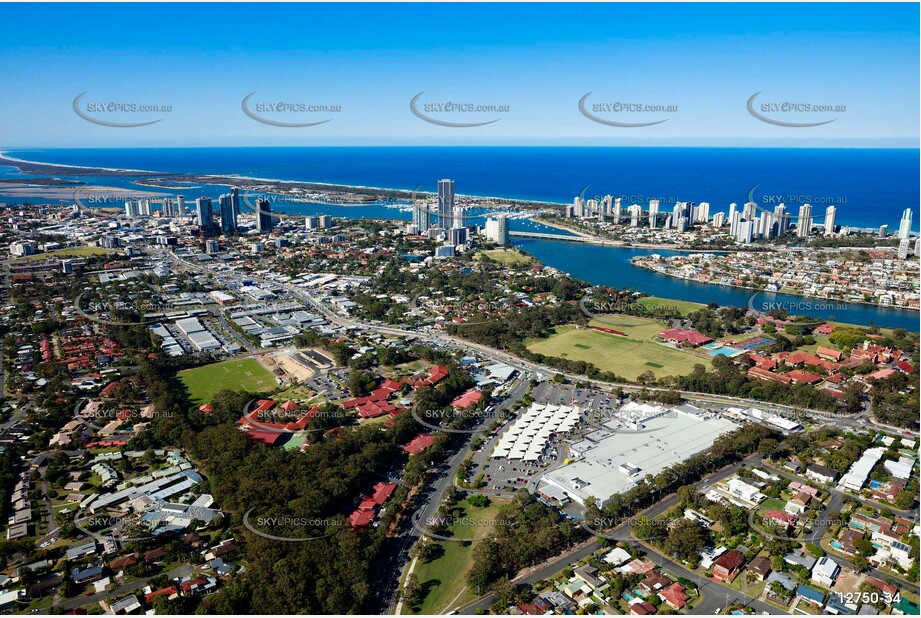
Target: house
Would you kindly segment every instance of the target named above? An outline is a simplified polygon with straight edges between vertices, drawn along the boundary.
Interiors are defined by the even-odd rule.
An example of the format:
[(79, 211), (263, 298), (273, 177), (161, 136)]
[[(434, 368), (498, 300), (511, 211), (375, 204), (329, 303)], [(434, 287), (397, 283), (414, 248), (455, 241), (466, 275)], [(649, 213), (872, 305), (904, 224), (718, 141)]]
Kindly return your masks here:
[(108, 564), (109, 569), (116, 573), (130, 566), (137, 564), (137, 558), (133, 555), (129, 555), (112, 560)]
[(823, 605), (825, 598), (825, 594), (819, 591), (804, 585), (799, 585), (796, 590), (796, 596), (818, 607)]
[(675, 610), (682, 610), (691, 598), (684, 592), (685, 588), (680, 584), (676, 582), (659, 591), (658, 594), (659, 598)]
[(820, 483), (829, 484), (833, 483), (838, 478), (838, 472), (828, 467), (816, 464), (810, 464), (806, 469), (806, 476)]
[(829, 598), (826, 604), (825, 609), (826, 613), (833, 615), (856, 615), (859, 606), (855, 603), (845, 601), (843, 597), (833, 594)]
[(71, 578), (75, 584), (87, 584), (102, 578), (103, 572), (103, 566), (93, 566), (83, 569), (76, 567), (71, 571)]
[(631, 615), (637, 615), (642, 616), (655, 614), (656, 608), (650, 603), (637, 598), (635, 598), (630, 604)]
[(748, 566), (748, 571), (752, 573), (757, 577), (758, 581), (763, 581), (771, 571), (770, 560), (760, 555), (751, 561)]
[(656, 565), (651, 561), (642, 560), (638, 558), (633, 560), (619, 569), (622, 572), (626, 573), (645, 574), (654, 569)]
[(639, 587), (644, 590), (651, 593), (657, 593), (658, 591), (667, 587), (674, 583), (672, 579), (661, 573), (654, 570), (647, 573), (643, 580), (639, 583)]
[(841, 570), (839, 565), (827, 556), (822, 556), (816, 563), (812, 569), (811, 580), (813, 582), (828, 587), (832, 586)]
[(593, 591), (604, 584), (604, 581), (597, 577), (598, 569), (590, 565), (584, 565), (574, 569), (574, 576), (587, 584)]
[(97, 547), (95, 539), (90, 541), (74, 546), (65, 551), (65, 555), (68, 560), (78, 560), (82, 558), (94, 555), (97, 553)]
[(630, 560), (631, 554), (625, 550), (619, 547), (616, 547), (604, 556), (603, 560), (608, 563), (616, 567)]
[(36, 598), (42, 596), (45, 592), (62, 584), (63, 583), (63, 579), (61, 575), (57, 573), (50, 573), (40, 579), (28, 587), (28, 593), (31, 598)]
[(738, 573), (745, 562), (743, 554), (737, 550), (733, 550), (717, 558), (712, 567), (713, 579), (718, 582), (732, 581)]
[(160, 547), (148, 551), (143, 554), (143, 559), (146, 564), (156, 564), (161, 563), (168, 554), (168, 549), (165, 547)]
[(816, 563), (816, 559), (810, 556), (806, 556), (801, 551), (797, 550), (789, 553), (784, 557), (784, 561), (791, 566), (801, 566), (811, 570)]
[(148, 593), (144, 596), (145, 604), (150, 605), (152, 604), (154, 599), (159, 596), (165, 596), (169, 598), (173, 597), (174, 595), (178, 595), (178, 589), (174, 586), (171, 586)]
[(788, 513), (782, 512), (775, 509), (770, 509), (763, 514), (763, 520), (769, 524), (779, 526), (782, 528), (787, 529), (796, 522), (796, 517)]
[(130, 614), (143, 608), (136, 596), (130, 595), (113, 603), (112, 603), (109, 609), (110, 613), (116, 615), (121, 615)]

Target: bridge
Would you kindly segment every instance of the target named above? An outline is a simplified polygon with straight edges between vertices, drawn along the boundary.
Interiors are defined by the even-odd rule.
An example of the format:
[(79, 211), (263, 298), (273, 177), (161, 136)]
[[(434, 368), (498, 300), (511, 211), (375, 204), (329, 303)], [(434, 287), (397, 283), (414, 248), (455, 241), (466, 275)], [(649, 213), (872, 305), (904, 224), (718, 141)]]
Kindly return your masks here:
[(597, 242), (597, 239), (581, 236), (556, 234), (521, 231), (509, 231), (509, 237), (529, 238), (570, 241), (579, 242)]

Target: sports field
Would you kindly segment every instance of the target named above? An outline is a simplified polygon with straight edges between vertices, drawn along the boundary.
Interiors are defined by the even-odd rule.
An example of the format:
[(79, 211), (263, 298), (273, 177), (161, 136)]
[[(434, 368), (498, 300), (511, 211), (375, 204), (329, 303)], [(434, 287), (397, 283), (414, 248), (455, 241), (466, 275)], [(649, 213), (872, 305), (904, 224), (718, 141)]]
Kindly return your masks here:
[(658, 378), (668, 375), (686, 375), (692, 371), (694, 364), (699, 363), (709, 366), (710, 360), (705, 356), (670, 348), (654, 342), (652, 338), (665, 327), (661, 323), (645, 319), (614, 315), (602, 316), (600, 320), (592, 320), (591, 324), (626, 332), (626, 337), (608, 334), (590, 329), (571, 326), (557, 327), (554, 335), (544, 340), (530, 340), (525, 343), (530, 351), (546, 355), (590, 362), (603, 371), (610, 371), (631, 381), (648, 370)]
[(225, 389), (234, 390), (242, 390), (255, 393), (268, 391), (273, 389), (277, 386), (277, 382), (269, 372), (257, 361), (251, 358), (230, 360), (179, 372), (179, 378), (189, 391), (191, 401), (196, 404), (209, 402), (215, 393)]
[[(425, 565), (418, 560), (414, 571), (421, 587), (427, 591), (425, 598), (419, 607), (419, 614), (444, 614), (474, 599), (476, 595), (470, 590), (466, 588), (465, 577), (472, 563), (473, 551), (476, 542), (438, 541), (445, 553)], [(459, 518), (470, 525), (460, 525), (448, 526), (456, 539), (483, 539), (493, 530), (489, 524), (498, 520), (496, 515), (499, 508), (509, 501), (505, 499), (490, 497), (491, 504), (483, 508), (474, 507), (464, 499), (457, 504), (464, 512)], [(414, 613), (405, 604), (402, 608), (402, 614)]]

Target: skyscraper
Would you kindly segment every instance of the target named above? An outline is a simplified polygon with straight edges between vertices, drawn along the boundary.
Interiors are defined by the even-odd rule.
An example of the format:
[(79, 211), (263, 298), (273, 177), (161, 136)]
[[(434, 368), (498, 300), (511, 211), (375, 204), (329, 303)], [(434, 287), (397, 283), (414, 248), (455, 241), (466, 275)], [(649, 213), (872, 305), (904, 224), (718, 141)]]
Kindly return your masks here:
[(438, 194), (437, 198), (438, 214), (438, 225), (443, 228), (449, 228), (451, 219), (453, 215), (455, 202), (455, 188), (453, 179), (442, 179), (438, 181)]
[(785, 235), (790, 223), (790, 214), (786, 212), (786, 208), (784, 203), (781, 203), (774, 208), (774, 219), (777, 225), (777, 234), (780, 238)]
[(630, 225), (633, 227), (638, 227), (642, 213), (642, 209), (638, 204), (633, 204), (627, 209), (630, 216)]
[(900, 259), (907, 259), (909, 254), (910, 240), (906, 238), (900, 240), (897, 253), (897, 257)]
[(900, 223), (898, 235), (899, 239), (908, 239), (910, 236), (912, 225), (912, 218), (913, 214), (911, 208), (906, 208), (903, 213)]
[(210, 198), (202, 196), (196, 200), (196, 212), (198, 225), (203, 231), (211, 228), (213, 224), (213, 214), (212, 201)]
[(419, 234), (425, 234), (431, 227), (431, 220), (429, 208), (423, 201), (416, 201), (413, 205), (413, 224)]
[(575, 217), (581, 218), (585, 216), (585, 204), (584, 199), (580, 196), (576, 196), (573, 201), (573, 205), (574, 213)]
[(878, 237), (882, 239), (886, 238), (888, 235), (888, 225), (884, 224), (880, 226), (879, 230)]
[(506, 216), (498, 216), (500, 217), (487, 219), (485, 231), (487, 238), (491, 241), (499, 245), (508, 245), (508, 228)]
[(755, 221), (742, 219), (738, 224), (736, 237), (737, 241), (744, 243), (751, 243), (753, 238), (754, 232)]
[(265, 198), (257, 199), (257, 228), (260, 233), (266, 233), (271, 232), (273, 225), (273, 219), (271, 213), (269, 200)]
[[(453, 213), (452, 220), (452, 229), (458, 229), (466, 227), (465, 215), (465, 208), (462, 206), (455, 206)], [(462, 244), (460, 243), (454, 243), (457, 244)]]
[(179, 219), (182, 220), (184, 219), (186, 212), (185, 199), (183, 195), (177, 195), (177, 214)]
[(748, 221), (754, 220), (757, 210), (757, 206), (754, 202), (748, 201), (750, 202), (746, 202), (743, 208), (743, 218)]
[(237, 230), (237, 215), (233, 208), (232, 197), (230, 194), (222, 194), (219, 198), (219, 208), (221, 220), (221, 229), (224, 234), (234, 234)]
[(805, 238), (810, 235), (812, 226), (812, 210), (810, 204), (804, 204), (800, 207), (797, 225), (797, 237), (801, 238)]
[(231, 200), (231, 206), (233, 210), (235, 222), (240, 213), (240, 200), (239, 189), (236, 187), (232, 187), (230, 195)]
[(710, 219), (710, 204), (707, 202), (703, 202), (698, 205), (697, 215), (694, 221), (702, 223), (707, 223)]
[(656, 221), (659, 209), (659, 200), (654, 199), (649, 201), (649, 225), (651, 229), (656, 229)]
[(829, 205), (826, 210), (824, 228), (824, 235), (829, 236), (833, 234), (835, 229), (835, 223), (837, 208), (833, 205)]
[(614, 222), (615, 224), (619, 223), (622, 215), (622, 198), (618, 197), (614, 199), (613, 216)]

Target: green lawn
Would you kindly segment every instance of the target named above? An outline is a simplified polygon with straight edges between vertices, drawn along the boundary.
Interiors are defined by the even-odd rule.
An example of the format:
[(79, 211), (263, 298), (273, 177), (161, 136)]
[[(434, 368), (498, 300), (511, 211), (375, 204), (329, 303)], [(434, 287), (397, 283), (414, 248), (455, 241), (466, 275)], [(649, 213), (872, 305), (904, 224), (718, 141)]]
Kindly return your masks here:
[(179, 372), (179, 378), (188, 390), (194, 404), (209, 402), (215, 393), (225, 389), (234, 390), (243, 390), (254, 393), (265, 392), (275, 388), (277, 383), (273, 376), (261, 365), (255, 359), (247, 358), (246, 359), (230, 360)]
[(530, 263), (532, 258), (514, 249), (494, 249), (480, 252), (485, 256), (504, 265), (520, 265)]
[(617, 315), (603, 318), (605, 322), (593, 321), (593, 324), (626, 332), (629, 336), (623, 337), (604, 333), (590, 329), (571, 326), (556, 327), (554, 335), (546, 339), (525, 341), (529, 350), (544, 355), (591, 362), (603, 371), (611, 371), (627, 380), (634, 380), (646, 371), (652, 371), (657, 378), (667, 375), (685, 375), (691, 372), (696, 362), (710, 366), (710, 358), (656, 344), (651, 338), (663, 329), (662, 325), (653, 321)]
[(683, 316), (688, 314), (706, 307), (706, 305), (701, 303), (657, 297), (645, 297), (638, 300), (639, 304), (649, 307), (663, 306), (666, 307), (676, 307)]
[[(442, 541), (438, 542), (444, 550), (444, 555), (426, 564), (417, 561), (414, 572), (420, 585), (429, 590), (419, 609), (418, 614), (443, 614), (475, 598), (473, 591), (465, 589), (465, 576), (471, 565), (475, 542), (464, 542)], [(490, 497), (491, 504), (484, 508), (473, 507), (465, 500), (458, 503), (465, 511), (461, 517), (480, 522), (490, 522), (498, 519), (497, 514), (500, 507), (509, 501)], [(492, 529), (486, 526), (466, 525), (457, 525), (448, 527), (457, 538), (485, 538)], [(407, 614), (414, 612), (404, 605), (402, 611)]]

